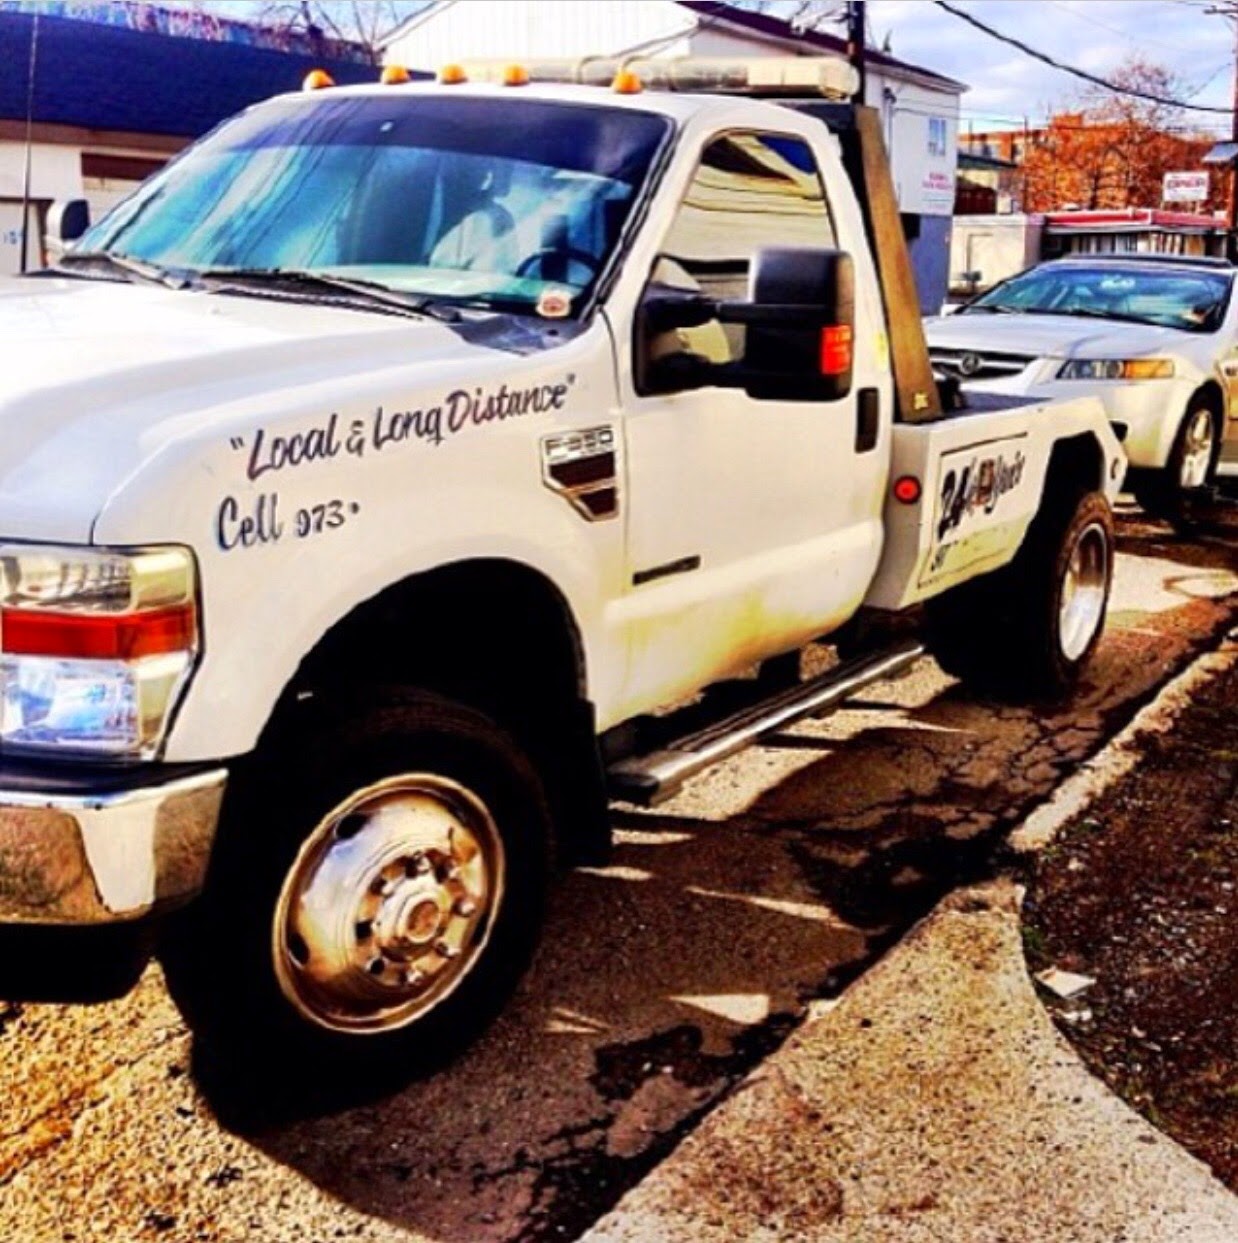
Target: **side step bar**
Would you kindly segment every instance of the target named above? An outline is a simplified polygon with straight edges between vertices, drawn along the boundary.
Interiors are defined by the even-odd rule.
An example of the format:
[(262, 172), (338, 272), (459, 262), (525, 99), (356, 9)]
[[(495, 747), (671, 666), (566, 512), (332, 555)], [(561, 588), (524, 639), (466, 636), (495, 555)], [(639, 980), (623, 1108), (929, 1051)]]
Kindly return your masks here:
[(674, 796), (688, 779), (773, 732), (805, 718), (824, 714), (872, 683), (897, 675), (926, 652), (920, 643), (906, 639), (891, 648), (844, 663), (814, 679), (791, 688), (649, 754), (627, 758), (610, 765), (607, 774), (611, 797), (644, 806), (653, 806)]

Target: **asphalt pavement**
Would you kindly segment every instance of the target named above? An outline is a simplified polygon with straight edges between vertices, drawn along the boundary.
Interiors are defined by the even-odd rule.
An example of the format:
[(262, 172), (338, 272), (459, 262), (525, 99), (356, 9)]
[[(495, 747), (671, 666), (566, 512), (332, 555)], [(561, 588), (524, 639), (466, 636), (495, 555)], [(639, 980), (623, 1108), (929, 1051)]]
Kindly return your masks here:
[(838, 996), (948, 891), (984, 875), (993, 848), (1169, 679), (1238, 620), (1238, 519), (1189, 542), (1128, 512), (1120, 523), (1121, 552), (1108, 631), (1083, 691), (1069, 707), (1038, 710), (997, 706), (963, 692), (927, 660), (832, 717), (802, 723), (693, 782), (678, 799), (650, 813), (617, 807), (618, 847), (611, 867), (578, 870), (561, 885), (542, 950), (514, 1003), (485, 1038), (447, 1070), (379, 1102), (316, 1117), (307, 1084), (307, 1116), (293, 1122), (264, 1115), (261, 1101), (205, 1097), (193, 1079), (191, 1043), (153, 965), (130, 995), (94, 1006), (0, 1003), (0, 1240), (442, 1240), (572, 1239), (582, 1234), (653, 1168), (793, 1030), (811, 1004)]

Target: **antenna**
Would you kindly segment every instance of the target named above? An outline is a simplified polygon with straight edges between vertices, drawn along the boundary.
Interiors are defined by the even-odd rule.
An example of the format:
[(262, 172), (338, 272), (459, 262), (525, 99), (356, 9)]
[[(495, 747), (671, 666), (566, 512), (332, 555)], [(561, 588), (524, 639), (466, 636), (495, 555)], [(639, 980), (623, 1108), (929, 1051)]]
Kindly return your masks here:
[(24, 275), (28, 269), (28, 239), (31, 198), (32, 142), (35, 76), (39, 25), (39, 13), (37, 8), (33, 14), (28, 69), (24, 167), (22, 197), (20, 272)]

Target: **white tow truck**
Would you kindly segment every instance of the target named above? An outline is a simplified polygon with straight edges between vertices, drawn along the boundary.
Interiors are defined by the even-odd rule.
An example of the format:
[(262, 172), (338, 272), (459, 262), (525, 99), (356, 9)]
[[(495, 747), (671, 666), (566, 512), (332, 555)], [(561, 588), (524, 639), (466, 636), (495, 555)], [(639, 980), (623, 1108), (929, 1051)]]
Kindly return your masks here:
[[(437, 82), (312, 90), (255, 105), (189, 150), (70, 246), (56, 267), (3, 286), (0, 317), (0, 924), (84, 925), (135, 921), (171, 910), (163, 959), (171, 988), (203, 1041), (271, 1077), (416, 1069), (466, 1042), (504, 1001), (534, 947), (553, 861), (598, 860), (609, 844), (608, 800), (654, 802), (760, 735), (828, 707), (931, 650), (947, 670), (1000, 693), (1068, 693), (1101, 634), (1114, 557), (1111, 509), (1125, 459), (1098, 402), (988, 398), (980, 408), (944, 410), (930, 372), (876, 114), (847, 104), (853, 72), (839, 61), (802, 59), (635, 65), (584, 64), (450, 69)], [(668, 737), (664, 708), (756, 666), (752, 702), (686, 737)], [(836, 668), (805, 682), (791, 653), (831, 634), (847, 638)], [(915, 638), (883, 618), (924, 614)]]

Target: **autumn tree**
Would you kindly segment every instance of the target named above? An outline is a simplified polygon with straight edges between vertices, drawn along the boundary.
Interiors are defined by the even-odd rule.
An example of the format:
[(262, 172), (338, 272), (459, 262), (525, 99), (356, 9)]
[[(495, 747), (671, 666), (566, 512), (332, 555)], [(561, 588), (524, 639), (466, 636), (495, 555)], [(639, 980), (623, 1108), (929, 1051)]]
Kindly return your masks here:
[[(1071, 112), (1060, 114), (1034, 136), (1022, 164), (1024, 210), (1047, 211), (1073, 206), (1088, 209), (1114, 209), (1159, 206), (1164, 173), (1200, 169), (1202, 157), (1212, 144), (1206, 135), (1191, 131), (1183, 108), (1143, 97), (1149, 95), (1170, 101), (1183, 98), (1190, 88), (1164, 67), (1133, 56), (1111, 78), (1116, 85), (1143, 95), (1115, 93), (1098, 86), (1087, 90)], [(1220, 178), (1214, 176), (1211, 202), (1202, 207), (1221, 207), (1225, 201)]]

